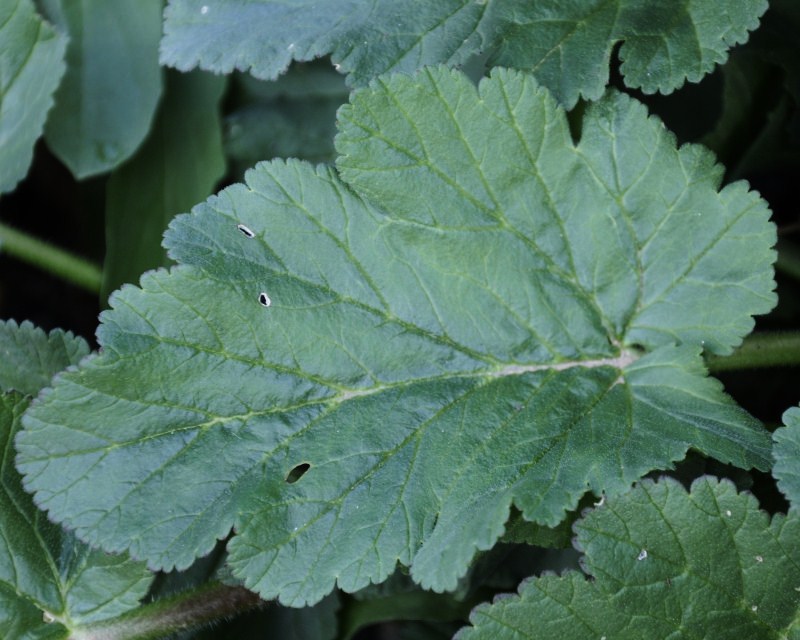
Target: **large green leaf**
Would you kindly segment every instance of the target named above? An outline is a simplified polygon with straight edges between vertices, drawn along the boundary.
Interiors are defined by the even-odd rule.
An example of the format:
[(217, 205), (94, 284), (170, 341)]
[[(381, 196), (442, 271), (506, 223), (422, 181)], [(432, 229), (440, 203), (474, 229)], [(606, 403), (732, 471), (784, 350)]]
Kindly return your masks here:
[(56, 104), (48, 119), (45, 134), (49, 147), (69, 168), (76, 177), (81, 178), (105, 172), (117, 166), (132, 154), (141, 143), (149, 130), (161, 92), (161, 73), (158, 61), (158, 44), (161, 34), (162, 0), (83, 0), (79, 2), (68, 0), (39, 0), (45, 15), (70, 37), (66, 54), (67, 72), (56, 94)]
[[(135, 608), (146, 592), (152, 577), (141, 562), (133, 562), (128, 556), (109, 556), (98, 550), (93, 550), (48, 521), (44, 513), (36, 509), (30, 496), (24, 492), (20, 476), (14, 467), (14, 437), (20, 427), (19, 420), (30, 400), (17, 391), (6, 391), (12, 388), (34, 395), (57, 371), (77, 362), (87, 351), (86, 342), (57, 330), (47, 334), (27, 323), (0, 322), (0, 390), (0, 525), (0, 637), (16, 640), (91, 637), (69, 633)], [(15, 375), (9, 372), (12, 366), (19, 368)]]
[(574, 571), (563, 576), (544, 576), (524, 582), (517, 595), (479, 606), (470, 616), (473, 627), (458, 634), (457, 640), (600, 639), (682, 638), (767, 640), (800, 637), (800, 568), (800, 521), (796, 514), (774, 516), (771, 522), (750, 494), (737, 494), (731, 482), (705, 477), (695, 481), (689, 494), (676, 480), (649, 481), (589, 512), (576, 526), (576, 545), (585, 552), (584, 565), (593, 582)]
[(37, 16), (31, 0), (5, 0), (0, 6), (0, 121), (0, 193), (13, 190), (17, 184), (26, 174), (32, 158), (34, 144), (41, 134), (44, 126), (46, 115), (53, 103), (53, 94), (65, 70), (63, 59), (68, 40), (57, 33)]
[(171, 0), (165, 14), (165, 32), (161, 52), (161, 61), (185, 70), (196, 66), (213, 71), (249, 70), (258, 78), (272, 79), (285, 70), (291, 60), (309, 60), (331, 52), (336, 67), (349, 74), (351, 81), (360, 86), (384, 71), (411, 71), (426, 65), (441, 63), (459, 65), (488, 54), (494, 64), (531, 70), (566, 106), (573, 106), (580, 94), (591, 99), (599, 98), (608, 79), (609, 60), (614, 44), (621, 42), (622, 71), (629, 86), (642, 88), (646, 92), (671, 92), (687, 80), (696, 81), (727, 57), (727, 48), (747, 39), (748, 31), (757, 27), (759, 17), (767, 8), (767, 0), (702, 0), (690, 3), (672, 1), (655, 3), (644, 0), (593, 0), (582, 2), (511, 0), (445, 0), (423, 3), (412, 0), (331, 0), (322, 4), (308, 0)]
[(134, 157), (111, 175), (107, 188), (106, 217), (106, 255), (103, 273), (102, 297), (125, 282), (135, 281), (145, 270), (165, 265), (168, 261), (160, 242), (169, 220), (212, 193), (225, 171), (219, 111), (219, 104), (225, 85), (225, 78), (199, 72), (185, 74), (167, 73), (167, 89), (151, 133)]
[(500, 69), (476, 88), (463, 74), (436, 68), (417, 75), (382, 78), (339, 111), (338, 170), (295, 161), (262, 163), (247, 175), (247, 185), (234, 185), (172, 222), (164, 243), (179, 266), (143, 276), (140, 287), (127, 286), (113, 296), (98, 333), (103, 353), (61, 377), (27, 414), (18, 463), (39, 504), (90, 542), (147, 559), (151, 567), (185, 567), (235, 527), (238, 534), (229, 545), (233, 572), (265, 597), (296, 605), (317, 601), (338, 584), (348, 592), (388, 577), (399, 560), (419, 584), (438, 590), (453, 589), (477, 550), (490, 548), (502, 533), (512, 503), (531, 521), (555, 526), (588, 489), (616, 494), (653, 469), (668, 467), (691, 447), (738, 466), (770, 466), (770, 436), (706, 375), (699, 350), (728, 353), (752, 327), (752, 316), (774, 306), (772, 271), (774, 232), (764, 202), (741, 182), (718, 191), (722, 169), (698, 146), (676, 147), (661, 123), (628, 97), (612, 92), (586, 111), (579, 145), (573, 143), (565, 114), (530, 75)]

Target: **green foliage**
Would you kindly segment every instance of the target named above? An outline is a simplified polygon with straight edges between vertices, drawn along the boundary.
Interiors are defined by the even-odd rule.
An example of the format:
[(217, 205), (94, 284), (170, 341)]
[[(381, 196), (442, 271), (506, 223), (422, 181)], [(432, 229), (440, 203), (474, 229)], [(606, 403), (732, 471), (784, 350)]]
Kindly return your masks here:
[(0, 156), (0, 193), (12, 190), (26, 174), (33, 155), (33, 145), (42, 132), (47, 112), (53, 104), (53, 94), (65, 70), (65, 66), (62, 60), (66, 49), (67, 40), (35, 14), (32, 0), (11, 0), (0, 3), (0, 40), (3, 44), (3, 50), (0, 54), (0, 142), (4, 151)]
[(694, 482), (689, 493), (675, 480), (645, 481), (626, 494), (608, 500), (576, 522), (576, 545), (585, 553), (583, 566), (593, 581), (578, 573), (534, 578), (523, 584), (518, 595), (478, 607), (470, 616), (473, 627), (457, 635), (458, 640), (496, 640), (532, 638), (625, 639), (683, 637), (715, 639), (730, 638), (766, 639), (796, 637), (800, 628), (797, 564), (800, 560), (800, 520), (795, 513), (769, 519), (752, 496), (737, 493), (731, 482), (705, 477)]
[(70, 38), (66, 53), (67, 70), (55, 96), (56, 104), (47, 121), (46, 134), (48, 145), (75, 176), (81, 178), (105, 172), (117, 166), (133, 153), (148, 132), (161, 91), (161, 76), (156, 51), (161, 32), (161, 0), (84, 0), (78, 3), (67, 0), (40, 0), (45, 16)]
[[(30, 496), (24, 492), (20, 476), (14, 467), (14, 438), (20, 427), (20, 418), (31, 400), (18, 391), (35, 394), (55, 372), (77, 362), (88, 350), (84, 341), (59, 331), (47, 335), (24, 322), (22, 326), (8, 322), (0, 324), (0, 349), (5, 356), (0, 381), (0, 449), (3, 453), (0, 467), (0, 636), (15, 639), (84, 637), (69, 632), (119, 615), (138, 606), (153, 577), (141, 562), (133, 562), (126, 556), (111, 556), (90, 548), (48, 521), (44, 514), (35, 507)], [(10, 371), (15, 362), (21, 366), (14, 372)]]
[[(234, 526), (238, 534), (229, 545), (232, 571), (264, 597), (295, 605), (317, 602), (337, 584), (348, 592), (385, 579), (400, 561), (423, 587), (452, 591), (477, 550), (494, 546), (513, 502), (528, 520), (556, 526), (587, 489), (617, 493), (645, 474), (682, 458), (689, 446), (742, 467), (768, 467), (770, 446), (766, 434), (706, 377), (695, 345), (726, 353), (751, 327), (750, 314), (770, 309), (773, 230), (762, 202), (738, 183), (717, 192), (719, 172), (700, 147), (676, 149), (661, 124), (630, 99), (613, 93), (586, 110), (580, 144), (573, 145), (564, 113), (528, 74), (497, 71), (476, 90), (464, 75), (439, 69), (412, 78), (396, 75), (355, 94), (340, 114), (338, 172), (295, 162), (261, 164), (238, 184), (173, 222), (164, 242), (181, 268), (150, 274), (113, 297), (98, 334), (104, 353), (58, 381), (46, 398), (27, 414), (17, 462), (40, 506), (89, 541), (115, 551), (126, 549), (156, 568), (186, 567)], [(289, 475), (301, 463), (312, 467), (296, 482)], [(158, 501), (164, 485), (173, 487), (171, 501)], [(142, 525), (159, 535), (135, 536)], [(693, 245), (680, 241), (690, 228)], [(497, 150), (518, 160), (504, 163)]]
[(457, 66), (488, 58), (489, 64), (533, 70), (539, 82), (550, 89), (563, 104), (572, 108), (580, 95), (597, 100), (607, 83), (609, 58), (614, 44), (624, 41), (620, 53), (622, 71), (629, 86), (643, 89), (646, 93), (671, 92), (688, 80), (696, 81), (727, 57), (728, 47), (746, 40), (748, 31), (754, 29), (767, 6), (766, 0), (650, 3), (645, 0), (593, 1), (577, 3), (518, 0), (450, 0), (428, 3), (405, 0), (332, 0), (321, 5), (307, 0), (236, 0), (215, 3), (202, 0), (170, 0), (165, 16), (165, 36), (161, 52), (161, 61), (184, 71), (196, 67), (226, 73), (238, 68), (264, 79), (275, 79), (293, 60), (306, 61), (330, 53), (337, 68), (348, 74), (352, 83), (360, 86), (381, 73), (409, 71), (441, 63)]
[[(78, 333), (91, 335), (98, 313), (68, 287), (47, 288), (8, 259), (14, 255), (91, 290), (104, 308), (94, 346), (62, 329), (46, 332), (28, 321), (0, 320), (0, 637), (85, 640), (350, 639), (387, 622), (397, 638), (800, 638), (797, 501), (800, 407), (779, 415), (797, 402), (797, 373), (748, 375), (743, 368), (800, 364), (800, 332), (752, 331), (754, 327), (797, 329), (800, 267), (793, 182), (800, 165), (797, 3), (786, 0), (669, 1), (412, 0), (189, 0), (103, 1), (8, 0), (0, 6), (0, 187), (2, 193), (0, 314), (73, 329), (72, 316), (89, 320)], [(98, 266), (32, 237), (40, 236), (92, 256)]]
[[(148, 139), (131, 159), (112, 174), (108, 182), (106, 212), (106, 260), (102, 294), (107, 295), (126, 282), (133, 281), (146, 270), (164, 265), (169, 261), (159, 243), (169, 221), (173, 217), (209, 195), (225, 171), (218, 107), (225, 85), (225, 79), (200, 73), (184, 74), (169, 72), (164, 96)], [(150, 187), (141, 193), (142, 183)]]
[(774, 444), (773, 455), (775, 460), (773, 470), (774, 475), (778, 481), (778, 486), (792, 504), (796, 505), (800, 504), (800, 408), (795, 407), (785, 412), (783, 419), (786, 426), (775, 431), (773, 435)]

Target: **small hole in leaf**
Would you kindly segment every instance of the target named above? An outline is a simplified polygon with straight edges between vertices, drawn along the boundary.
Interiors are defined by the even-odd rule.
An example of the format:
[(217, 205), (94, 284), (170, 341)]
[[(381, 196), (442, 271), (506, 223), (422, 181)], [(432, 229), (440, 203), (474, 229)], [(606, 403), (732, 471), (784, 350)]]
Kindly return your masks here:
[(302, 463), (297, 465), (290, 471), (286, 477), (286, 481), (288, 484), (292, 484), (296, 482), (309, 470), (311, 465), (308, 463)]

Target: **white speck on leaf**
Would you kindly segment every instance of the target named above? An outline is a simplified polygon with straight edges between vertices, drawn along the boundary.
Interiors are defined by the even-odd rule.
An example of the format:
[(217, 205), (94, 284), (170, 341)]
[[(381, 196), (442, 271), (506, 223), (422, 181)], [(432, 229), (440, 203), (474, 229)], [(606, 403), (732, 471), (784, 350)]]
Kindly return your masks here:
[(605, 494), (601, 495), (601, 496), (599, 501), (593, 503), (595, 507), (599, 507), (603, 505), (605, 501)]
[(287, 48), (288, 51), (293, 51), (295, 48), (295, 43), (290, 43)]
[(336, 63), (333, 66), (336, 71), (339, 71), (341, 67), (340, 68), (340, 64)]
[(726, 516), (730, 517), (732, 514), (733, 513), (729, 510), (725, 510), (727, 511), (725, 512)]
[(203, 15), (207, 14), (209, 10), (209, 8), (207, 5), (203, 5), (200, 10), (200, 13)]
[(238, 224), (237, 229), (247, 237), (252, 239), (255, 235), (253, 231), (246, 226), (242, 224)]
[(43, 615), (42, 618), (44, 623), (49, 624), (53, 623), (55, 620), (55, 616), (51, 613), (48, 611), (43, 611)]
[(757, 605), (753, 605), (751, 608), (752, 611), (755, 612), (758, 610), (758, 606)]
[(638, 562), (639, 561), (646, 559), (648, 557), (648, 553), (646, 549), (642, 549), (638, 555), (637, 558)]
[(763, 561), (763, 557), (760, 555), (756, 555), (755, 558), (756, 561), (760, 563), (764, 562)]
[(259, 302), (265, 307), (270, 307), (272, 303), (272, 302), (270, 298), (266, 292), (261, 292), (259, 295)]

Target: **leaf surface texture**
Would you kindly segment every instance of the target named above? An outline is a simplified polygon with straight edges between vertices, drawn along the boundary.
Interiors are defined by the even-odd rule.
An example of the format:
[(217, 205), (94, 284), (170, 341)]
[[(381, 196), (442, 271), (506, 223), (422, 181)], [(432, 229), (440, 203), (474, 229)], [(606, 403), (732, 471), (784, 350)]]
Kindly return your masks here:
[(152, 576), (141, 562), (134, 562), (126, 555), (110, 556), (97, 549), (93, 550), (48, 520), (45, 514), (37, 509), (31, 497), (23, 489), (21, 476), (14, 467), (14, 438), (20, 427), (20, 418), (31, 400), (20, 392), (35, 394), (57, 371), (77, 362), (88, 350), (86, 342), (60, 330), (47, 334), (27, 323), (0, 322), (0, 350), (4, 356), (0, 362), (25, 362), (15, 377), (9, 377), (6, 371), (0, 372), (0, 546), (0, 637), (18, 640), (64, 639), (72, 637), (70, 631), (117, 616), (138, 606), (148, 589)]
[(166, 10), (161, 62), (186, 70), (196, 66), (224, 74), (234, 69), (249, 70), (258, 78), (274, 79), (294, 60), (305, 61), (331, 53), (334, 64), (360, 86), (382, 73), (415, 70), (431, 64), (472, 65), (488, 58), (490, 64), (529, 70), (567, 106), (573, 106), (580, 95), (597, 100), (608, 81), (608, 68), (613, 45), (624, 42), (619, 53), (627, 85), (649, 92), (669, 93), (687, 80), (696, 81), (726, 59), (729, 47), (744, 41), (768, 6), (765, 0), (741, 0), (652, 3), (645, 0), (593, 0), (582, 2), (511, 0), (441, 0), (432, 4), (406, 0), (330, 0), (322, 4), (308, 0), (171, 0)]
[(764, 202), (739, 182), (718, 191), (721, 170), (700, 146), (677, 148), (661, 124), (630, 98), (612, 92), (588, 109), (577, 147), (555, 99), (528, 74), (500, 70), (476, 88), (463, 74), (437, 68), (416, 75), (387, 77), (356, 93), (339, 114), (338, 169), (292, 161), (261, 163), (246, 178), (173, 221), (164, 241), (178, 267), (151, 273), (115, 294), (97, 335), (104, 351), (61, 378), (27, 414), (18, 461), (39, 504), (86, 539), (110, 550), (128, 549), (154, 567), (185, 567), (236, 526), (229, 548), (232, 571), (260, 594), (295, 606), (318, 601), (337, 583), (348, 592), (384, 580), (400, 561), (425, 588), (452, 589), (478, 549), (491, 548), (501, 534), (512, 503), (529, 520), (555, 526), (588, 489), (617, 494), (652, 469), (668, 467), (691, 447), (738, 466), (770, 466), (769, 434), (706, 377), (699, 350), (728, 353), (752, 327), (752, 316), (774, 306), (772, 271), (774, 233)]
[(578, 573), (532, 578), (521, 586), (518, 594), (476, 607), (470, 618), (473, 626), (457, 634), (456, 640), (590, 639), (689, 638), (766, 640), (797, 637), (800, 521), (795, 513), (774, 516), (771, 522), (750, 494), (737, 494), (733, 483), (705, 477), (694, 482), (690, 493), (674, 480), (649, 481), (595, 509), (576, 523), (576, 546), (585, 552), (584, 566), (593, 581)]

